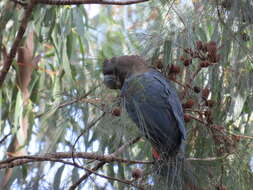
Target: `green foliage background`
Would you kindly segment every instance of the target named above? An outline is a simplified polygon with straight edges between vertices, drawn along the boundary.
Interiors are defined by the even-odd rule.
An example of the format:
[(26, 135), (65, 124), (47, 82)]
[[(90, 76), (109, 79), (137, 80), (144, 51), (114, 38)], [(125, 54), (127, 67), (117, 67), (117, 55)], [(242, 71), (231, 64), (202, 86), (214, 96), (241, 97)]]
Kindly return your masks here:
[[(97, 5), (61, 6), (38, 5), (33, 12), (31, 21), (27, 30), (35, 32), (35, 55), (43, 55), (38, 68), (34, 71), (29, 88), (31, 95), (28, 106), (22, 110), (21, 98), (16, 83), (17, 62), (15, 60), (0, 92), (0, 138), (9, 133), (13, 136), (17, 131), (19, 118), (23, 115), (29, 115), (29, 137), (26, 146), (27, 153), (36, 154), (60, 151), (71, 151), (74, 143), (79, 134), (94, 120), (104, 113), (101, 108), (106, 104), (109, 110), (118, 104), (112, 99), (119, 93), (107, 89), (102, 84), (101, 64), (105, 58), (126, 54), (142, 54), (148, 61), (160, 55), (164, 57), (164, 64), (178, 64), (182, 69), (181, 81), (186, 81), (189, 77), (182, 64), (179, 60), (179, 56), (184, 55), (183, 48), (193, 48), (196, 40), (209, 41), (216, 41), (220, 49), (220, 63), (201, 72), (194, 84), (203, 88), (207, 87), (211, 89), (211, 98), (216, 101), (213, 111), (215, 123), (226, 127), (231, 133), (249, 136), (253, 136), (253, 118), (252, 114), (253, 100), (253, 53), (252, 49), (253, 41), (253, 4), (248, 0), (233, 1), (230, 7), (226, 6), (220, 1), (204, 1), (182, 2), (178, 3), (166, 1), (160, 2), (156, 1), (130, 6), (101, 6)], [(229, 190), (250, 190), (253, 186), (253, 176), (249, 166), (249, 161), (252, 154), (252, 139), (241, 139), (228, 159), (213, 161), (196, 161), (192, 163), (200, 187), (204, 189), (213, 189), (221, 183)], [(102, 154), (114, 152), (118, 147), (128, 140), (139, 135), (138, 130), (123, 111), (120, 117), (113, 116), (108, 112), (92, 129), (87, 131), (79, 140), (76, 146), (76, 151), (93, 152)], [(13, 177), (9, 184), (10, 189), (66, 189), (80, 177), (85, 172), (72, 167), (53, 163), (40, 162), (15, 168)], [(214, 145), (207, 129), (203, 128), (200, 123), (193, 121), (186, 125), (189, 130), (189, 143), (187, 149), (187, 157), (205, 158), (217, 156)], [(0, 44), (9, 49), (12, 44), (18, 28), (23, 8), (7, 1), (0, 1)], [(104, 180), (94, 175), (82, 184), (78, 189), (132, 189), (127, 185), (109, 180)], [(131, 166), (123, 164), (108, 164), (100, 171), (104, 174), (115, 177), (131, 179), (131, 170), (135, 167), (139, 167), (146, 171), (151, 170), (145, 166)], [(123, 157), (133, 160), (151, 160), (150, 146), (147, 142), (141, 141), (123, 153)], [(93, 100), (97, 99), (102, 100), (97, 104), (91, 104), (86, 101), (81, 101), (65, 106), (60, 106), (82, 96), (90, 91), (88, 98)], [(11, 141), (11, 136), (0, 145), (0, 158), (5, 160), (7, 149)], [(77, 160), (81, 163), (91, 167), (95, 163), (84, 160)], [(170, 42), (169, 48), (164, 46), (166, 40)], [(0, 170), (0, 176), (4, 176), (4, 170)], [(4, 62), (1, 54), (0, 65)], [(195, 97), (192, 93), (188, 97)], [(192, 134), (193, 129), (198, 132)]]

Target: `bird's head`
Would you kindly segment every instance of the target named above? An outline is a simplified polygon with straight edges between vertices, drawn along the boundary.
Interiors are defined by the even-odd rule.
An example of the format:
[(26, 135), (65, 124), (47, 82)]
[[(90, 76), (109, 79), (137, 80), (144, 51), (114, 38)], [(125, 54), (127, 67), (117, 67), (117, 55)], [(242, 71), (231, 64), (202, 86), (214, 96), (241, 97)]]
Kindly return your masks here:
[(147, 71), (148, 68), (146, 64), (145, 65), (145, 60), (139, 56), (135, 55), (130, 55), (132, 56), (122, 56), (114, 57), (110, 59), (106, 59), (103, 64), (104, 83), (108, 88), (113, 89), (121, 89), (124, 83), (125, 79), (133, 75), (137, 75)]

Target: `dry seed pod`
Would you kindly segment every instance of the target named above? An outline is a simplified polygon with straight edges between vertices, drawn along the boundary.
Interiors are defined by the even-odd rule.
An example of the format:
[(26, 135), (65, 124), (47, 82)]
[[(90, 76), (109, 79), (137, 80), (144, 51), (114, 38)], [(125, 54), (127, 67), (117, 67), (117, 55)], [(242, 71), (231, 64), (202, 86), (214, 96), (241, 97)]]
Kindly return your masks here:
[(209, 124), (213, 124), (213, 120), (212, 116), (208, 116), (207, 119), (207, 123)]
[(232, 139), (237, 142), (239, 142), (241, 140), (241, 136), (237, 135), (232, 135)]
[(137, 168), (136, 168), (132, 170), (132, 177), (136, 179), (138, 179), (142, 177), (143, 173), (143, 171), (141, 169)]
[(182, 104), (182, 106), (184, 109), (187, 108), (192, 108), (194, 104), (195, 103), (193, 99), (189, 99), (186, 103)]
[(180, 67), (173, 64), (172, 64), (170, 68), (170, 69), (169, 73), (173, 73), (176, 74), (180, 73)]
[(186, 123), (190, 122), (191, 118), (189, 114), (184, 114), (184, 119), (185, 123)]
[(214, 128), (216, 130), (220, 131), (224, 130), (224, 127), (220, 125), (214, 125), (210, 127)]
[(203, 46), (202, 41), (198, 41), (200, 40), (196, 41), (196, 49), (199, 50), (203, 49)]
[(207, 45), (212, 46), (217, 46), (215, 41), (211, 41), (207, 43)]
[(200, 67), (205, 68), (209, 66), (210, 64), (210, 62), (208, 61), (203, 61), (200, 63)]
[(192, 59), (188, 59), (184, 60), (184, 64), (183, 62), (184, 66), (188, 66), (192, 63)]
[(183, 56), (180, 56), (179, 59), (181, 61), (183, 61), (187, 59)]
[(112, 115), (115, 116), (120, 116), (121, 114), (121, 109), (117, 107), (113, 108), (113, 110), (111, 112)]
[(216, 54), (216, 55), (213, 61), (215, 63), (219, 62), (220, 58), (220, 54)]
[(210, 117), (211, 115), (211, 111), (210, 110), (206, 110), (205, 112), (204, 110), (204, 114), (206, 117)]
[(193, 87), (195, 93), (199, 93), (201, 90), (199, 87), (195, 86), (194, 85), (194, 89)]
[(189, 48), (185, 48), (184, 51), (185, 53), (189, 53), (189, 54), (193, 51)]
[(207, 45), (209, 44), (205, 43), (203, 44), (202, 45), (202, 49), (201, 49), (205, 54), (207, 51)]

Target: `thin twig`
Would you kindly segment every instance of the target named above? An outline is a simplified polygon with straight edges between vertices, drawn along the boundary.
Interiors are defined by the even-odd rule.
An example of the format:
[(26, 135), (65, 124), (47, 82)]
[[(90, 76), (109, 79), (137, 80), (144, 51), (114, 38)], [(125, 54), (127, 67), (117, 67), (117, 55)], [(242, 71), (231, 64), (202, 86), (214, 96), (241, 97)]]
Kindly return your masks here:
[(190, 118), (195, 120), (203, 124), (204, 125), (208, 125), (208, 124), (200, 119), (189, 114), (189, 116)]
[[(129, 185), (130, 185), (139, 189), (142, 189), (143, 190), (143, 187), (140, 187), (132, 183), (133, 181), (121, 179), (109, 176), (108, 176), (101, 174), (100, 174), (93, 170), (88, 168), (82, 167), (84, 166), (80, 166), (77, 168), (83, 169), (96, 175), (103, 178), (111, 180), (117, 181), (121, 183), (123, 183)], [(71, 165), (76, 167), (75, 164), (74, 164), (71, 162), (59, 160), (57, 161), (60, 162), (64, 164)]]
[[(102, 161), (106, 163), (119, 162), (119, 163), (132, 164), (151, 164), (154, 162), (152, 161), (146, 161), (130, 160), (122, 158), (117, 157), (111, 154), (107, 155), (99, 155), (94, 153), (84, 152), (77, 152), (73, 154), (71, 153), (73, 152), (58, 152), (56, 153), (48, 153), (43, 155), (27, 156), (21, 156), (9, 158), (5, 160), (0, 162), (0, 169), (6, 168), (10, 168), (14, 167), (33, 162), (48, 161), (54, 161), (54, 162), (60, 159), (67, 159), (75, 157), (76, 158), (80, 158), (85, 159)], [(73, 164), (76, 166), (74, 162)]]
[(27, 6), (27, 3), (21, 2), (23, 1), (15, 0), (10, 0), (17, 4), (22, 6), (25, 7)]
[[(31, 156), (22, 156), (10, 158), (0, 162), (0, 169), (7, 168), (11, 168), (29, 163), (35, 162), (48, 161), (57, 162), (61, 162), (65, 161), (61, 159), (68, 159), (74, 157), (78, 158), (94, 160), (102, 161), (104, 163), (111, 163), (115, 162), (129, 164), (153, 164), (154, 162), (155, 161), (150, 161), (130, 160), (126, 159), (117, 157), (116, 156), (112, 154), (106, 155), (99, 155), (94, 153), (82, 152), (78, 152), (73, 155), (69, 152), (59, 152), (52, 154), (53, 153), (48, 153), (43, 155)], [(223, 155), (225, 156), (218, 157), (198, 158), (188, 158), (185, 160), (190, 161), (213, 161), (223, 159), (228, 157), (231, 153), (227, 154)], [(84, 168), (81, 166), (77, 166), (72, 162), (70, 164), (79, 168)], [(98, 169), (93, 169), (91, 170), (95, 171), (99, 169), (97, 165), (96, 167)]]
[(191, 78), (189, 83), (191, 84), (192, 82), (200, 71), (201, 71), (202, 67), (199, 66), (196, 71), (192, 74), (192, 78)]
[[(112, 177), (97, 173), (98, 172), (94, 171), (91, 169), (81, 166), (77, 166), (73, 163), (68, 161), (63, 160), (54, 158), (50, 158), (35, 156), (23, 156), (27, 158), (24, 159), (23, 157), (21, 160), (15, 160), (15, 162), (11, 163), (8, 164), (9, 167), (7, 168), (14, 167), (20, 165), (22, 165), (31, 162), (46, 161), (57, 162), (62, 163), (66, 165), (69, 165), (83, 169), (96, 175), (102, 177), (106, 179), (118, 181), (118, 182), (133, 186), (133, 187), (140, 188), (142, 188), (134, 184), (132, 184), (132, 181), (128, 180), (121, 179)], [(60, 155), (56, 156), (58, 157)], [(0, 168), (2, 168), (1, 165)], [(153, 162), (148, 162), (151, 163)], [(58, 154), (60, 153), (56, 153)], [(63, 154), (65, 154), (64, 152)], [(51, 154), (50, 155), (51, 157)]]
[(11, 48), (10, 52), (7, 57), (6, 61), (4, 61), (2, 70), (0, 72), (0, 88), (1, 88), (6, 77), (7, 73), (8, 73), (14, 58), (15, 58), (17, 50), (19, 46), (25, 32), (34, 7), (36, 4), (36, 0), (31, 0), (26, 9), (25, 10), (23, 17), (21, 21), (21, 25), (20, 26), (16, 37)]
[(99, 4), (116, 5), (127, 5), (140, 3), (150, 1), (148, 0), (130, 0), (126, 1), (110, 0), (37, 0), (37, 3), (43, 4), (58, 5), (71, 5), (88, 4)]
[[(53, 109), (58, 110), (67, 106), (77, 103), (81, 101), (84, 101), (82, 100), (88, 97), (86, 96), (88, 96), (98, 88), (101, 84), (99, 84), (93, 88), (82, 96), (80, 97), (75, 98), (69, 101), (60, 103), (60, 104)], [(41, 113), (35, 116), (37, 118), (39, 118), (45, 114), (46, 112), (42, 113)]]
[(75, 155), (75, 148), (76, 144), (80, 138), (82, 136), (94, 126), (95, 126), (97, 122), (101, 120), (101, 118), (103, 118), (105, 114), (105, 111), (101, 116), (97, 118), (86, 127), (77, 138), (74, 143), (72, 147), (72, 153), (71, 151), (72, 155), (72, 160), (74, 164), (78, 165), (80, 164), (76, 163), (74, 153)]
[[(127, 147), (133, 144), (134, 144), (139, 141), (141, 137), (138, 137), (134, 139), (123, 145), (117, 150), (113, 153), (109, 155), (113, 156), (117, 156), (123, 152)], [(91, 172), (86, 172), (80, 179), (69, 188), (69, 190), (73, 190), (78, 186), (93, 173)], [(102, 167), (103, 167), (106, 162), (102, 161), (103, 162), (99, 162), (96, 166), (91, 169), (94, 171), (96, 171)]]
[(102, 177), (106, 179), (117, 181), (125, 184), (130, 185), (139, 189), (144, 189), (140, 187), (132, 183), (133, 182), (129, 180), (125, 180), (109, 176), (108, 176), (101, 174), (100, 174), (95, 171), (91, 169), (85, 168), (83, 166), (83, 170), (84, 169), (90, 173), (92, 173), (98, 176)]
[(231, 153), (227, 153), (229, 154), (225, 154), (224, 156), (219, 157), (215, 157), (201, 158), (188, 158), (185, 160), (190, 161), (215, 161), (225, 159), (230, 155), (231, 155)]
[(241, 135), (230, 132), (228, 132), (229, 134), (239, 138), (249, 139), (253, 140), (253, 136), (249, 136)]
[(189, 88), (190, 89), (193, 91), (195, 90), (188, 84), (184, 84), (179, 81), (175, 79), (169, 79), (172, 81), (183, 87), (185, 89)]
[(86, 96), (88, 96), (98, 88), (101, 84), (99, 84), (93, 88), (88, 92), (83, 95), (84, 96), (78, 97), (70, 101), (66, 102), (60, 104), (57, 108), (58, 109), (68, 106), (81, 101), (86, 98), (88, 97)]
[(6, 135), (0, 140), (0, 144), (4, 142), (7, 138), (7, 137), (11, 135), (11, 133), (10, 133)]

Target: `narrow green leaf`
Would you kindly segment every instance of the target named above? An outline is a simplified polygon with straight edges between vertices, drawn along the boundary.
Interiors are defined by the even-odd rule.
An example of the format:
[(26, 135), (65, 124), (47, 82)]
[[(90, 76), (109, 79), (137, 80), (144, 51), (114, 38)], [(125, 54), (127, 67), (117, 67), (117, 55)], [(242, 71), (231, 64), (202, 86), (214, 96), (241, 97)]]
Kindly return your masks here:
[(206, 42), (207, 42), (207, 38), (206, 33), (201, 27), (199, 27), (196, 29), (196, 33), (200, 35), (199, 36), (201, 40), (201, 41)]
[(22, 169), (23, 179), (25, 180), (27, 176), (28, 172), (28, 170), (27, 165), (22, 165)]
[(53, 97), (55, 101), (56, 104), (60, 102), (61, 100), (61, 93), (60, 95), (61, 91), (61, 80), (59, 76), (56, 76), (55, 78), (53, 90)]
[(61, 179), (63, 171), (65, 167), (65, 165), (62, 165), (57, 171), (54, 178), (53, 187), (54, 190), (60, 190)]
[(71, 60), (71, 57), (73, 49), (73, 34), (71, 31), (70, 33), (67, 37), (66, 43), (67, 53), (68, 59)]
[(170, 64), (171, 60), (172, 42), (171, 40), (166, 40), (164, 43), (164, 64), (166, 65)]
[(62, 58), (62, 63), (61, 61), (65, 74), (66, 72), (67, 78), (70, 82), (74, 79), (73, 78), (71, 70), (71, 66), (70, 65), (71, 63), (68, 58), (66, 54), (67, 54), (64, 50)]
[(47, 9), (44, 17), (44, 25), (47, 26), (51, 26), (51, 25), (53, 21), (53, 19), (54, 21), (56, 16), (56, 12), (55, 8), (52, 7), (52, 8)]
[(75, 25), (75, 27), (77, 31), (77, 33), (81, 36), (85, 35), (84, 34), (84, 24), (85, 26), (83, 19), (84, 18), (79, 9), (75, 9), (75, 11), (73, 13), (73, 19), (74, 19), (73, 21)]
[(3, 102), (3, 98), (2, 91), (0, 88), (0, 134), (2, 131), (2, 122), (3, 124), (2, 116), (3, 112), (2, 114)]
[(36, 102), (37, 99), (39, 95), (38, 91), (39, 93), (39, 82), (40, 76), (38, 75), (36, 76), (34, 76), (32, 81), (31, 82), (32, 84), (30, 86), (31, 95), (30, 98), (32, 102)]
[(72, 183), (75, 183), (79, 178), (78, 169), (75, 167), (74, 167), (71, 173), (72, 175), (71, 174)]
[(17, 97), (16, 100), (14, 115), (14, 129), (13, 127), (12, 132), (14, 135), (17, 131), (19, 124), (20, 119), (22, 115), (23, 109), (22, 102), (23, 104), (22, 98), (21, 91), (18, 91)]
[(77, 36), (79, 44), (79, 48), (81, 55), (83, 64), (85, 61), (85, 57), (84, 52), (85, 54), (85, 49), (82, 42), (82, 38), (78, 35)]

